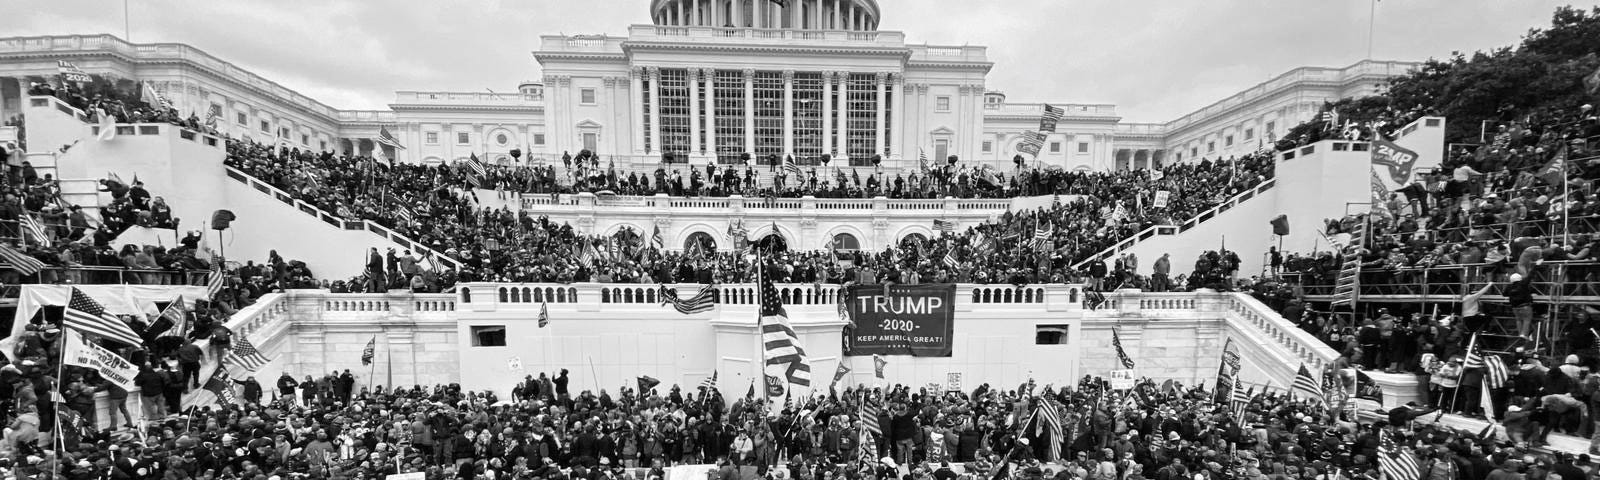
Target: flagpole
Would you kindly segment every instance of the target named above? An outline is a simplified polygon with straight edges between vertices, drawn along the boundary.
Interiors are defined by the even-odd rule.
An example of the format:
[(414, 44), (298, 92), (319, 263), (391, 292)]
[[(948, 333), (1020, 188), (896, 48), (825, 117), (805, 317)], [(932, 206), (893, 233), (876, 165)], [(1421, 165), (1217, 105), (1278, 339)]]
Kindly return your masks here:
[(1369, 22), (1368, 49), (1366, 59), (1371, 60), (1373, 56), (1374, 35), (1375, 29), (1375, 12), (1377, 0), (1371, 0), (1369, 10)]

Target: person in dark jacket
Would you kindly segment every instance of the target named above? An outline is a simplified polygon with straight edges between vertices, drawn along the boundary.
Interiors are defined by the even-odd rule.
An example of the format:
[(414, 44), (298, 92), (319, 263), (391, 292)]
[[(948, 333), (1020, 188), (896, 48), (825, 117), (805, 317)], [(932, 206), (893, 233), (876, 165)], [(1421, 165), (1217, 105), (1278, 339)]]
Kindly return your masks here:
[(283, 372), (277, 382), (278, 395), (281, 397), (289, 397), (292, 402), (295, 397), (295, 391), (299, 384), (288, 372)]
[(200, 387), (199, 376), (202, 361), (204, 357), (204, 350), (193, 342), (185, 342), (177, 351), (176, 355), (179, 361), (182, 378), (188, 385), (183, 388), (186, 390)]
[(165, 398), (164, 392), (166, 384), (165, 376), (154, 368), (154, 364), (145, 364), (135, 378), (135, 383), (141, 391), (142, 400), (142, 416), (146, 419), (152, 419), (159, 418), (164, 416), (163, 402)]
[(1516, 320), (1518, 335), (1527, 338), (1531, 338), (1533, 311), (1533, 292), (1530, 284), (1531, 280), (1518, 273), (1513, 273), (1510, 277), (1510, 282), (1505, 288), (1503, 293), (1512, 309), (1513, 315)]
[(169, 365), (163, 363), (163, 370), (162, 375), (165, 381), (163, 393), (168, 414), (178, 414), (181, 410), (181, 396), (185, 389), (186, 381), (181, 373), (172, 369)]
[(253, 375), (248, 377), (244, 380), (233, 380), (235, 383), (243, 386), (242, 397), (247, 404), (259, 404), (262, 396), (262, 388)]

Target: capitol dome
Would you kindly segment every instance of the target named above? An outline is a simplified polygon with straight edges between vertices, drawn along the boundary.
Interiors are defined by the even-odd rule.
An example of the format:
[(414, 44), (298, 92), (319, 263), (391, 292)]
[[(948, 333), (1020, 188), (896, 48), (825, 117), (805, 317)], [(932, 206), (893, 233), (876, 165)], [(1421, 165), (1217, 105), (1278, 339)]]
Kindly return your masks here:
[(652, 21), (657, 26), (685, 26), (819, 30), (873, 31), (877, 29), (880, 16), (879, 6), (875, 0), (654, 0), (651, 7)]

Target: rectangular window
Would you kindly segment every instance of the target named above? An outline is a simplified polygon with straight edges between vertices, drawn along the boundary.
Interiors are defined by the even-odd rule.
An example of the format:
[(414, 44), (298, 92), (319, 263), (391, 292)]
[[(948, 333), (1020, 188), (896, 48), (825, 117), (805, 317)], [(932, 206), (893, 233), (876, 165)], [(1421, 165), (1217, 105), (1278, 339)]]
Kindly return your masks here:
[(580, 100), (583, 105), (593, 105), (597, 103), (596, 96), (596, 90), (592, 88), (584, 88), (580, 90)]
[(1069, 336), (1070, 326), (1063, 324), (1056, 324), (1052, 325), (1036, 325), (1036, 345), (1067, 345), (1070, 339)]
[(878, 103), (876, 76), (870, 73), (849, 74), (845, 87), (846, 96), (842, 109), (846, 115), (845, 128), (845, 145), (841, 146), (849, 157), (852, 166), (872, 166), (871, 158), (879, 152), (874, 152), (876, 141), (876, 119)]
[(1182, 162), (1184, 157), (1184, 155), (1181, 151), (1176, 153), (1176, 159), (1178, 162)]
[(713, 78), (715, 122), (713, 139), (714, 151), (719, 164), (734, 164), (739, 162), (741, 154), (746, 152), (744, 141), (744, 114), (745, 97), (743, 73), (739, 71), (716, 71)]
[(1254, 139), (1254, 132), (1253, 128), (1248, 128), (1244, 130), (1244, 140), (1248, 141)]
[(502, 347), (506, 346), (506, 326), (495, 325), (497, 326), (470, 326), (472, 347)]
[(1270, 135), (1275, 131), (1275, 122), (1267, 122), (1265, 127), (1265, 131)]
[(937, 96), (936, 99), (936, 110), (942, 112), (946, 112), (950, 111), (951, 105), (951, 97), (947, 96)]
[(1215, 151), (1215, 141), (1206, 142), (1208, 147), (1207, 150), (1208, 154), (1210, 153), (1214, 153)]
[(1049, 153), (1061, 153), (1061, 142), (1050, 142), (1049, 147)]
[(271, 133), (270, 125), (271, 124), (267, 121), (264, 120), (260, 122), (260, 131), (264, 133)]
[(284, 127), (279, 128), (278, 136), (281, 138), (290, 138), (290, 132), (288, 128)]
[(429, 145), (437, 145), (439, 142), (439, 132), (425, 132), (425, 143)]
[(1088, 142), (1078, 142), (1077, 153), (1081, 154), (1085, 154), (1089, 153), (1090, 143)]
[(300, 143), (303, 145), (309, 145), (309, 136), (304, 134), (302, 134)]
[(533, 143), (536, 145), (545, 145), (545, 135), (541, 133), (533, 134)]
[(982, 153), (988, 153), (992, 152), (993, 145), (993, 141), (986, 141), (988, 140), (982, 142)]
[(935, 140), (935, 147), (934, 158), (930, 161), (935, 163), (944, 161), (948, 158), (949, 150), (949, 141), (944, 139)]
[(816, 165), (820, 164), (822, 123), (822, 75), (816, 72), (796, 72), (792, 82), (793, 153), (797, 163), (803, 165)]
[(236, 113), (236, 123), (241, 126), (246, 125), (248, 121), (247, 114), (243, 112)]
[(324, 140), (320, 141), (319, 142), (319, 150), (322, 151), (327, 151), (327, 142)]
[(597, 133), (582, 133), (582, 140), (583, 148), (591, 151), (592, 152), (598, 150), (597, 145)]
[(1231, 135), (1227, 135), (1224, 140), (1225, 142), (1225, 146), (1229, 147), (1233, 146), (1234, 142), (1234, 137)]
[(686, 69), (661, 69), (660, 74), (660, 87), (657, 98), (660, 103), (659, 113), (661, 139), (660, 151), (674, 156), (675, 161), (686, 162), (690, 144), (690, 110), (688, 73)]
[(470, 144), (470, 136), (468, 132), (457, 132), (457, 145), (466, 145)]
[(1190, 154), (1191, 158), (1196, 157), (1198, 157), (1198, 149), (1195, 147), (1191, 147), (1191, 151)]

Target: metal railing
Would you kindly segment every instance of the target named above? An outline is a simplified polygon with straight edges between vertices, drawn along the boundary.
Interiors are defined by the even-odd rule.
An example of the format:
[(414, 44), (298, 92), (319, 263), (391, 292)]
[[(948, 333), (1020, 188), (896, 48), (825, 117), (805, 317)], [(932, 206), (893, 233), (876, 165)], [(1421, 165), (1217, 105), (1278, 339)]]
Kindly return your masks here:
[(1149, 227), (1073, 265), (1073, 269), (1081, 269), (1090, 262), (1114, 256), (1135, 246), (1139, 243), (1154, 236), (1176, 235), (1193, 228), (1199, 224), (1235, 207), (1239, 204), (1257, 196), (1274, 187), (1276, 183), (1276, 178), (1269, 178), (1254, 187), (1229, 198), (1223, 202), (1196, 215), (1177, 225), (1157, 225)]
[[(1508, 283), (1507, 278), (1516, 269), (1514, 264), (1471, 264), (1402, 267), (1390, 269), (1362, 269), (1360, 284), (1360, 297), (1366, 299), (1374, 298), (1417, 299), (1432, 301), (1459, 301), (1461, 296), (1475, 292), (1488, 285), (1489, 289), (1483, 300), (1494, 302), (1505, 302), (1503, 292)], [(1547, 261), (1532, 269), (1527, 280), (1535, 299), (1542, 301), (1569, 301), (1600, 302), (1600, 261)], [(1334, 284), (1313, 284), (1299, 283), (1307, 297), (1332, 296)], [(1302, 275), (1292, 274), (1296, 280), (1304, 279)]]

